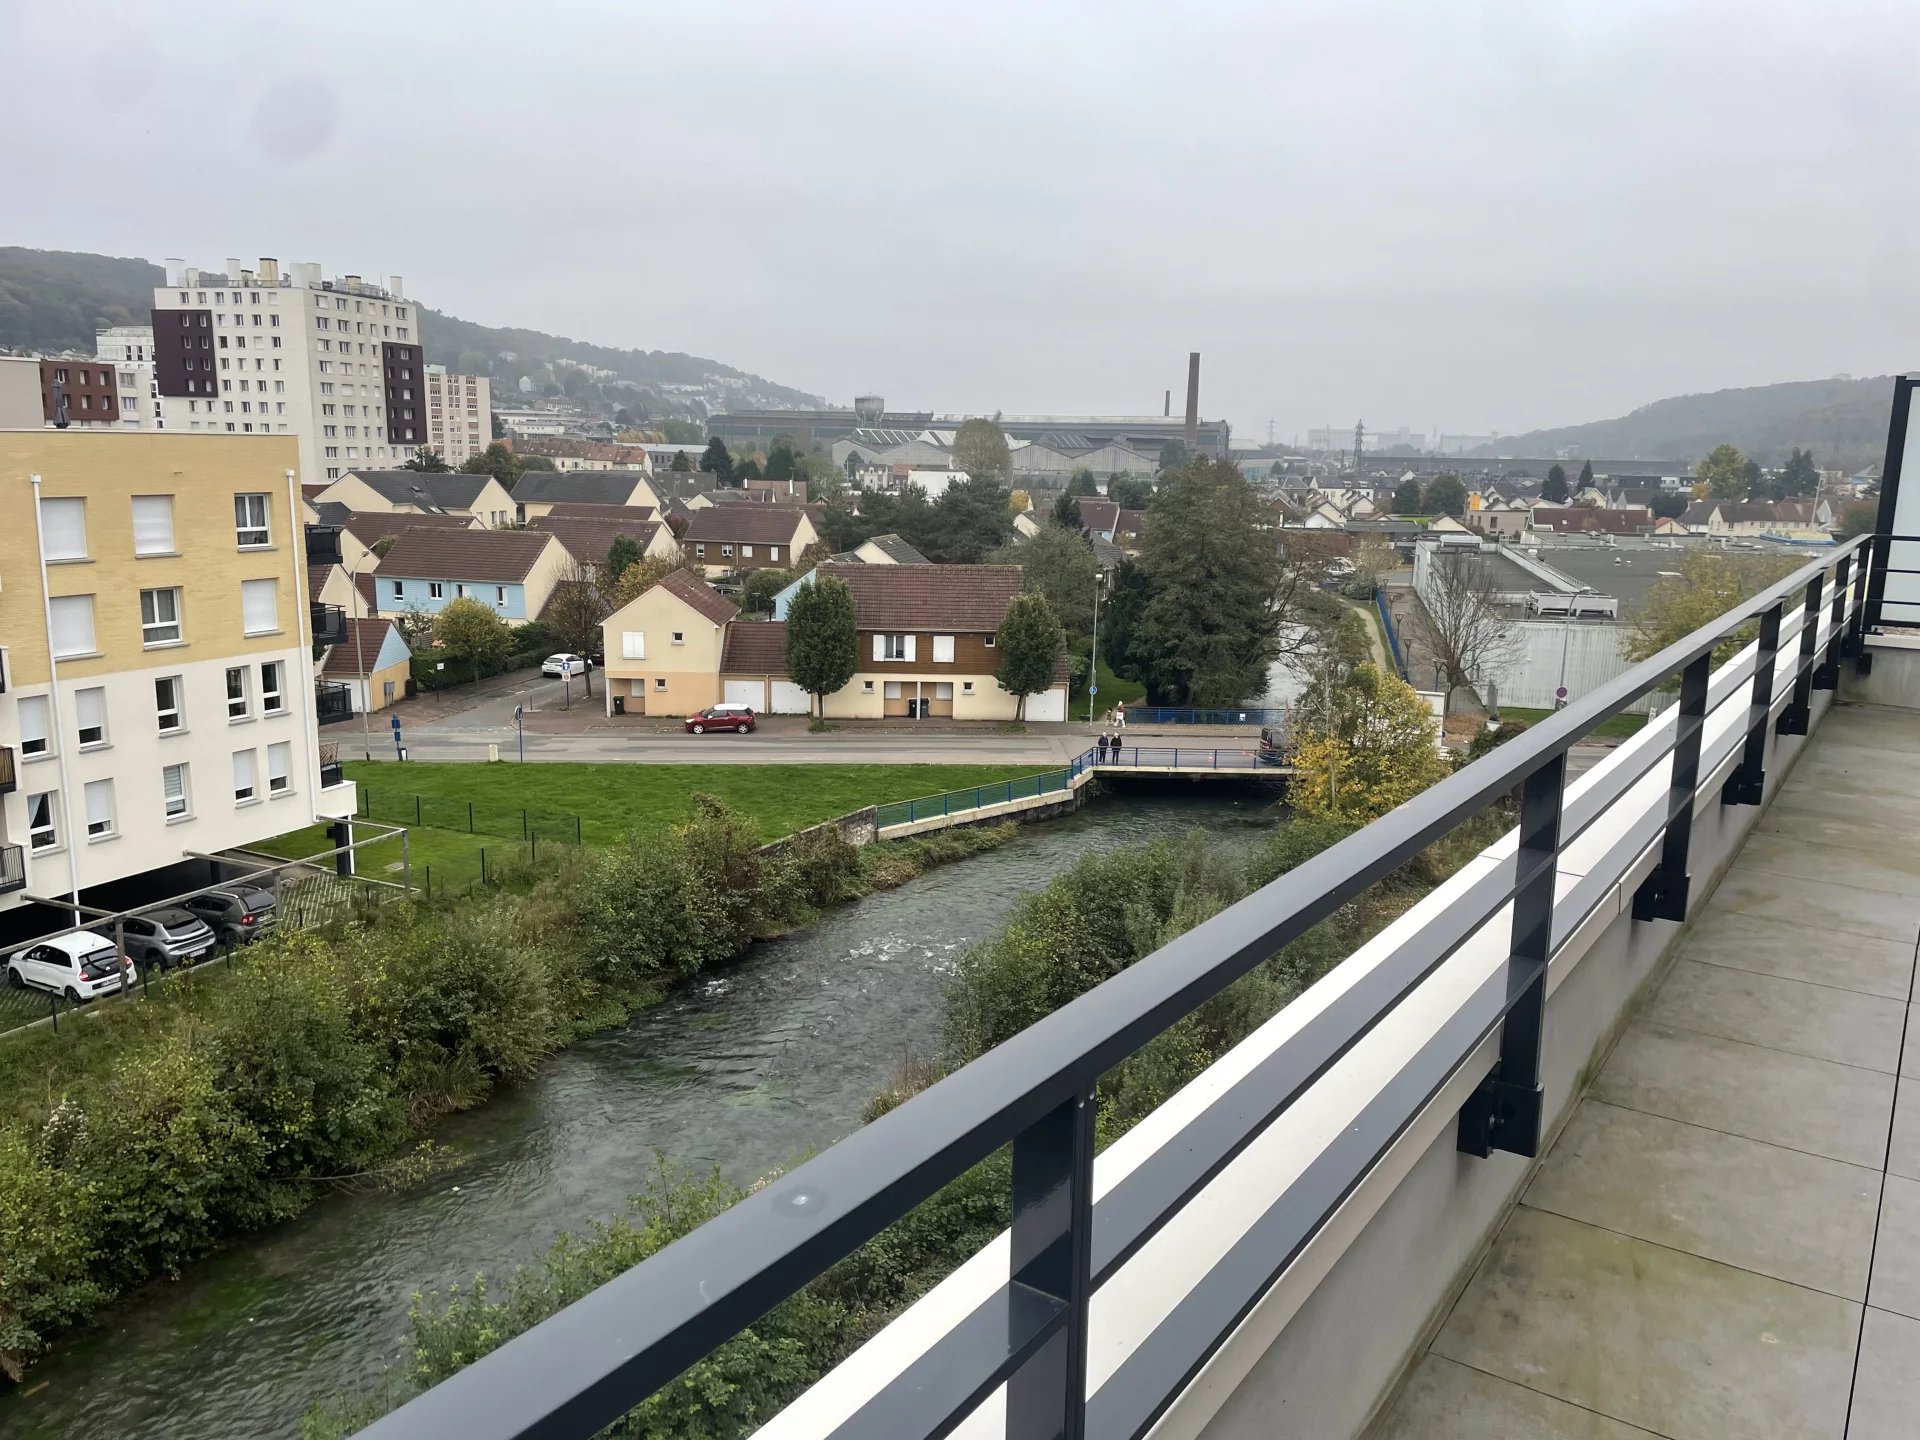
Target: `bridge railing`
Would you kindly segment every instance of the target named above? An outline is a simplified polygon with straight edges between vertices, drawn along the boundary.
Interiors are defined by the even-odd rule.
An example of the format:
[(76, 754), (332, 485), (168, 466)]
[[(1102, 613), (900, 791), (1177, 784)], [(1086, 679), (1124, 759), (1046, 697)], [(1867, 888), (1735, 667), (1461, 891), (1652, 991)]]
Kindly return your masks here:
[(1239, 725), (1284, 726), (1290, 722), (1290, 707), (1263, 707), (1251, 706), (1200, 708), (1190, 707), (1159, 707), (1135, 705), (1126, 708), (1126, 721), (1130, 724), (1199, 725)]
[[(1011, 1228), (1004, 1274), (937, 1334), (835, 1389), (821, 1434), (847, 1440), (927, 1440), (948, 1435), (986, 1399), (1004, 1396), (1008, 1436), (1131, 1440), (1148, 1432), (1469, 1056), (1491, 1042), (1498, 1060), (1458, 1113), (1456, 1146), (1469, 1156), (1540, 1151), (1548, 963), (1606, 899), (1629, 886), (1634, 920), (1682, 920), (1688, 915), (1690, 838), (1705, 776), (1728, 805), (1762, 800), (1773, 734), (1808, 734), (1815, 690), (1837, 686), (1841, 657), (1862, 648), (1869, 557), (1862, 538), (1842, 544), (1089, 991), (369, 1427), (365, 1440), (559, 1440), (596, 1434), (997, 1150), (1011, 1147)], [(1297, 1025), (1163, 1144), (1094, 1195), (1096, 1087), (1102, 1076), (1371, 886), (1515, 790), (1521, 793), (1518, 831), (1451, 882), (1433, 914), (1365, 970), (1331, 977)], [(1219, 1265), (1182, 1280), (1183, 1297), (1088, 1394), (1089, 1311), (1093, 1296), (1348, 1053), (1363, 1043), (1465, 945), (1493, 925), (1506, 958), (1396, 1055), (1374, 1098), (1320, 1148)], [(1611, 764), (1567, 788), (1569, 747), (1678, 673), (1681, 699)], [(1713, 652), (1757, 621), (1758, 636), (1715, 672)], [(1562, 854), (1584, 835), (1588, 857), (1563, 875)]]

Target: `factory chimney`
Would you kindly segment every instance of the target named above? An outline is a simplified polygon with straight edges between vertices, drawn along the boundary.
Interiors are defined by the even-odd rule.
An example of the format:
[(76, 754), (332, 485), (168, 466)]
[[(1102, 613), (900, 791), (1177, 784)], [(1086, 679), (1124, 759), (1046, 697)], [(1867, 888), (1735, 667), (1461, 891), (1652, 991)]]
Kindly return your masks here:
[(1199, 415), (1199, 394), (1200, 352), (1190, 352), (1185, 429), (1185, 443), (1190, 454), (1196, 450)]
[(1163, 417), (1170, 418), (1171, 411), (1170, 404), (1171, 391), (1168, 389), (1164, 392), (1163, 409)]

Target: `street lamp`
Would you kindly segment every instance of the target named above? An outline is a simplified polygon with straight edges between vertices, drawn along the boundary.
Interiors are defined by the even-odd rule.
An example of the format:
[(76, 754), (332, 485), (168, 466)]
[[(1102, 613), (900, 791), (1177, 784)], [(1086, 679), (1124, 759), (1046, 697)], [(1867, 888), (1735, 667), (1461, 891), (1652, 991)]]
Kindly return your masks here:
[[(352, 622), (357, 618), (349, 614), (347, 618), (354, 637), (356, 667), (361, 687), (360, 695), (363, 731), (363, 756), (366, 761), (371, 762), (370, 717), (371, 696), (369, 676), (365, 664), (362, 635), (358, 625)], [(370, 548), (356, 562), (355, 567), (349, 570), (350, 585), (355, 594), (359, 594), (357, 580), (359, 573), (358, 565), (370, 557), (375, 558)]]

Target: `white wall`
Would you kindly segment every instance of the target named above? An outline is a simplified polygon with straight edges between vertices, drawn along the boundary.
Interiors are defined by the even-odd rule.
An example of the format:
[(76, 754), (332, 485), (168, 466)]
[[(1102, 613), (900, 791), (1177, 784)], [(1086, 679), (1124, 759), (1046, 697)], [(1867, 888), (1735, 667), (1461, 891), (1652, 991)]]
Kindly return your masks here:
[[(1499, 703), (1528, 707), (1552, 707), (1563, 672), (1570, 700), (1576, 700), (1631, 667), (1624, 651), (1632, 630), (1618, 623), (1599, 621), (1528, 620), (1511, 622), (1506, 628), (1516, 637), (1512, 656), (1494, 668), (1490, 678), (1496, 683)], [(1422, 662), (1416, 654), (1416, 672)]]

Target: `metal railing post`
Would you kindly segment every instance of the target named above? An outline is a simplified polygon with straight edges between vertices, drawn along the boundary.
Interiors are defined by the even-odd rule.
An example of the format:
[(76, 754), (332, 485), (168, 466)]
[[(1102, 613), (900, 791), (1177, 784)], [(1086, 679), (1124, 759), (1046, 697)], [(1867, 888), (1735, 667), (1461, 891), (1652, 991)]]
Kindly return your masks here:
[(1796, 665), (1792, 701), (1780, 716), (1777, 729), (1781, 735), (1806, 735), (1809, 729), (1813, 669), (1824, 576), (1816, 574), (1808, 583), (1800, 636), (1800, 646)]
[(1541, 1065), (1547, 973), (1552, 944), (1552, 927), (1567, 756), (1563, 750), (1528, 777), (1523, 786), (1516, 866), (1519, 883), (1513, 899), (1513, 926), (1507, 976), (1511, 1003), (1502, 1025), (1499, 1059), (1485, 1081), (1460, 1111), (1456, 1143), (1458, 1150), (1484, 1158), (1496, 1150), (1532, 1157), (1539, 1152), (1543, 1111)]
[(1766, 741), (1770, 728), (1773, 691), (1784, 606), (1776, 605), (1762, 615), (1748, 724), (1741, 763), (1730, 777), (1722, 793), (1723, 804), (1758, 805), (1764, 797)]
[(1838, 686), (1840, 664), (1845, 628), (1845, 617), (1852, 560), (1851, 555), (1840, 557), (1836, 567), (1830, 614), (1830, 629), (1822, 663), (1813, 680), (1814, 689), (1833, 690)]
[(1857, 657), (1863, 654), (1866, 605), (1866, 598), (1871, 588), (1873, 558), (1878, 537), (1873, 537), (1867, 545), (1855, 552), (1856, 563), (1848, 600), (1847, 632), (1842, 651), (1843, 656)]
[(1081, 1092), (1028, 1127), (1013, 1142), (1010, 1278), (1015, 1286), (1037, 1293), (1065, 1307), (1065, 1324), (1007, 1381), (1006, 1440), (1085, 1440), (1087, 1323), (1091, 1291), (1092, 1196), (1095, 1110), (1090, 1092)]
[(1710, 652), (1689, 664), (1683, 672), (1681, 701), (1677, 711), (1665, 832), (1659, 865), (1636, 891), (1633, 907), (1633, 919), (1684, 921), (1690, 896), (1689, 851), (1712, 656)]

